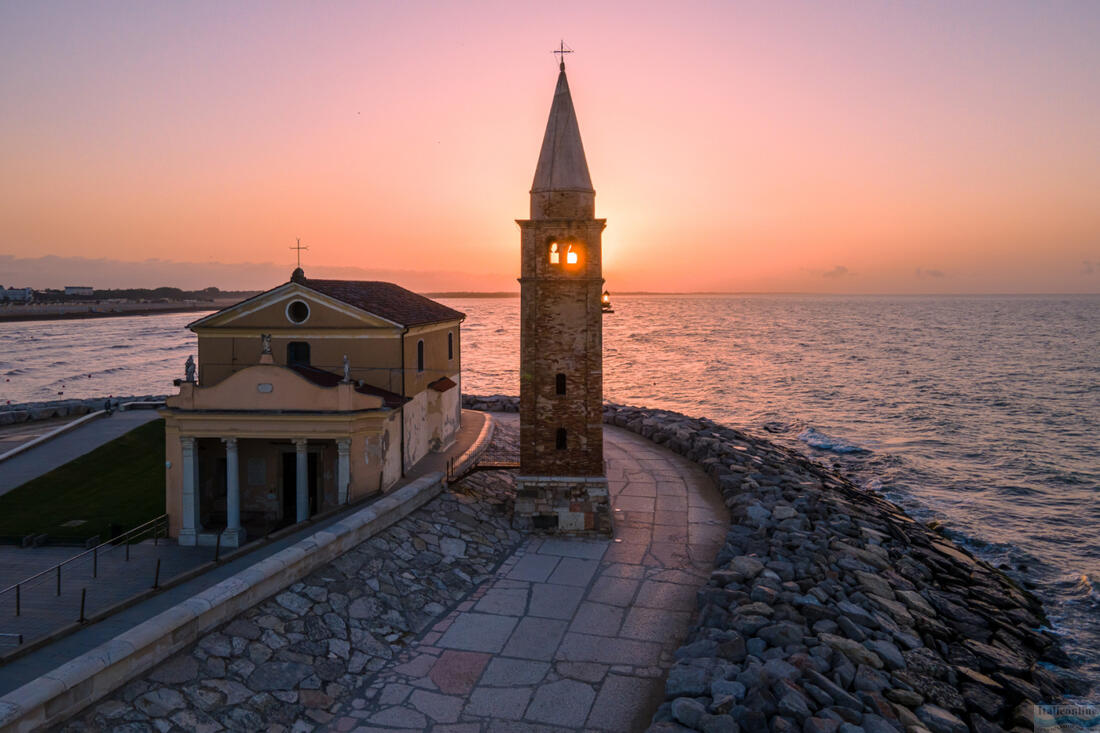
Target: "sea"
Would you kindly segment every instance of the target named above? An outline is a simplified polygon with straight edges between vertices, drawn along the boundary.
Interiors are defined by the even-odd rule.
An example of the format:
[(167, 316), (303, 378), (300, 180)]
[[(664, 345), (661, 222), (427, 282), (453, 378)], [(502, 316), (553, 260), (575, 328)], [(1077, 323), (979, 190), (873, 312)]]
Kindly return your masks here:
[[(797, 449), (812, 459), (842, 468), (856, 483), (895, 502), (920, 520), (938, 523), (946, 534), (1005, 571), (1043, 598), (1053, 629), (1100, 695), (1100, 404), (1100, 296), (979, 296), (655, 295), (615, 297), (614, 313), (604, 316), (604, 393), (608, 400), (705, 416)], [(0, 323), (0, 404), (65, 398), (169, 393), (196, 341), (185, 325), (203, 315), (192, 313), (82, 320)], [(514, 298), (462, 298), (443, 301), (468, 315), (462, 329), (463, 390), (475, 394), (518, 394), (519, 300)]]

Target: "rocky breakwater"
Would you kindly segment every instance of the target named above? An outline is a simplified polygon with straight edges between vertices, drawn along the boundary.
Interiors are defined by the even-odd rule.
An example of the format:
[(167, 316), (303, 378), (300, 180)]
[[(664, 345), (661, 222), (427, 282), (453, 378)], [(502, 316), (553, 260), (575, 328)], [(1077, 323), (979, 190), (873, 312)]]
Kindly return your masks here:
[(950, 733), (1032, 730), (1034, 702), (1055, 702), (1081, 682), (1056, 665), (1069, 663), (1047, 626), (1040, 602), (996, 569), (907, 515), (895, 504), (856, 488), (841, 476), (789, 450), (704, 419), (693, 419), (674, 413), (608, 405), (604, 420), (638, 433), (701, 464), (719, 486), (731, 514), (731, 525), (708, 584), (699, 592), (697, 625), (677, 654), (666, 684), (667, 701), (659, 708), (649, 732), (699, 731), (912, 732)]
[(109, 397), (60, 400), (0, 405), (0, 426), (16, 424), (33, 421), (83, 415), (103, 409), (109, 400), (113, 410), (132, 402), (145, 403), (164, 402), (165, 396), (149, 396)]

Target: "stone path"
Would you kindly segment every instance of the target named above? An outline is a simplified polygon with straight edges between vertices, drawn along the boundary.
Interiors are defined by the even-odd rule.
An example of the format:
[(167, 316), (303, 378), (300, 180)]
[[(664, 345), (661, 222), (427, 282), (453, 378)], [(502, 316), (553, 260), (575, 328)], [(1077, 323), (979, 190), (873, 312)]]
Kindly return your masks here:
[[(392, 527), (206, 637), (71, 721), (64, 730), (176, 730), (361, 731), (429, 730), (438, 733), (583, 730), (620, 731), (643, 730), (663, 697), (663, 679), (694, 617), (696, 592), (710, 574), (714, 556), (725, 535), (727, 514), (716, 489), (698, 467), (625, 430), (607, 428), (606, 450), (616, 526), (614, 540), (524, 537), (508, 527), (513, 483), (508, 472), (474, 474)], [(515, 416), (502, 416), (494, 442), (516, 445)]]
[(156, 410), (128, 410), (115, 412), (110, 416), (94, 420), (26, 451), (3, 462), (0, 472), (0, 496), (17, 487), (89, 452), (100, 446), (153, 420), (160, 419)]
[[(675, 650), (692, 623), (697, 589), (709, 575), (715, 553), (725, 538), (726, 512), (711, 481), (697, 467), (640, 437), (609, 427), (605, 439), (616, 531), (612, 541), (532, 537), (500, 567), (495, 576), (390, 666), (336, 709), (328, 729), (339, 731), (409, 729), (471, 733), (476, 731), (643, 730), (663, 697), (663, 680)], [(502, 425), (516, 422), (514, 416), (497, 416)]]

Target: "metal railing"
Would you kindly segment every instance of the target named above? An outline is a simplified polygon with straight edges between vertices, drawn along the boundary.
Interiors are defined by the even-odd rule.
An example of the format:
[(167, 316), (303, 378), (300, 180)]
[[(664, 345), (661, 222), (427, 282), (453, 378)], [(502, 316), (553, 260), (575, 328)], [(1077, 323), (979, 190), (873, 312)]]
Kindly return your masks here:
[[(98, 578), (99, 556), (111, 551), (117, 551), (121, 545), (125, 555), (125, 562), (130, 560), (130, 545), (143, 539), (152, 538), (155, 546), (161, 538), (167, 538), (169, 517), (165, 514), (95, 546), (18, 582), (0, 591), (0, 606), (5, 605), (6, 599), (13, 596), (15, 616), (20, 616), (22, 611), (22, 594), (25, 589), (38, 586), (52, 579), (56, 585), (55, 595), (60, 596), (62, 592), (63, 569), (67, 566), (90, 558), (93, 578)], [(85, 615), (81, 610), (81, 619)]]

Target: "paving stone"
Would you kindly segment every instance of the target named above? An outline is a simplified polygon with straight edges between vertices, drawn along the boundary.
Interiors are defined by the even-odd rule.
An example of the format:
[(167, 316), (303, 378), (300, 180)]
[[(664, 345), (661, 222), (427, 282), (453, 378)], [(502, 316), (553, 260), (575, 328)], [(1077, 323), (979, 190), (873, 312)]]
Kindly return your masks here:
[(506, 577), (515, 580), (521, 580), (535, 582), (545, 582), (555, 569), (560, 559), (559, 556), (535, 554), (528, 554), (521, 557)]
[(474, 606), (474, 610), (485, 613), (519, 616), (523, 616), (527, 608), (528, 593), (526, 589), (491, 588), (484, 595)]
[(579, 604), (584, 594), (584, 588), (564, 585), (544, 584), (532, 584), (530, 604), (528, 613), (532, 616), (545, 617), (559, 619), (571, 619), (576, 611)]
[(639, 585), (638, 580), (601, 576), (594, 584), (587, 595), (586, 600), (605, 604), (625, 607), (631, 604)]
[(670, 583), (664, 583), (648, 580), (642, 583), (635, 601), (635, 606), (660, 609), (668, 611), (694, 611), (696, 606), (696, 588), (680, 584)]
[(594, 576), (600, 565), (599, 561), (569, 557), (563, 557), (549, 578), (548, 582), (558, 584), (586, 587)]
[(482, 687), (478, 686), (470, 695), (464, 711), (464, 715), (512, 720), (519, 720), (523, 715), (531, 695), (531, 689), (526, 687), (498, 688)]
[(621, 664), (645, 666), (657, 664), (660, 656), (661, 645), (653, 643), (627, 639), (593, 636), (569, 632), (564, 637), (555, 658), (564, 661), (586, 661), (610, 664)]
[(462, 613), (455, 620), (438, 642), (438, 646), (473, 651), (500, 652), (517, 624), (515, 617), (474, 613)]
[(511, 657), (549, 661), (553, 659), (568, 623), (563, 620), (529, 617), (525, 617), (520, 621), (504, 649), (503, 654)]
[(609, 669), (608, 665), (589, 662), (572, 662), (560, 661), (555, 664), (554, 669), (560, 676), (592, 683), (597, 683), (603, 680)]
[(604, 636), (617, 636), (625, 613), (623, 608), (615, 606), (585, 601), (581, 603), (572, 620), (569, 629), (574, 632)]
[(621, 633), (622, 637), (656, 642), (675, 641), (684, 637), (689, 630), (691, 614), (684, 612), (634, 607), (627, 610)]
[(369, 722), (381, 726), (422, 730), (427, 729), (427, 719), (421, 712), (405, 707), (390, 707), (370, 716)]
[(441, 654), (429, 673), (430, 678), (442, 692), (452, 695), (466, 694), (473, 688), (491, 656), (484, 653), (447, 650)]
[(587, 721), (587, 728), (596, 728), (625, 733), (645, 729), (655, 707), (655, 702), (661, 699), (662, 687), (660, 679), (632, 677), (610, 674), (604, 681)]
[(578, 727), (584, 724), (595, 696), (592, 686), (573, 680), (562, 680), (538, 686), (532, 701), (525, 714), (524, 719), (566, 727)]
[(543, 680), (550, 668), (550, 664), (546, 662), (502, 657), (491, 657), (487, 666), (479, 681), (475, 680), (482, 686), (494, 686), (507, 687), (536, 685)]
[(452, 723), (458, 721), (459, 715), (465, 703), (464, 697), (444, 695), (417, 689), (409, 698), (409, 704), (437, 723)]
[(592, 560), (601, 560), (610, 543), (605, 540), (595, 540), (575, 538), (548, 538), (540, 546), (538, 552), (544, 555), (551, 555)]

